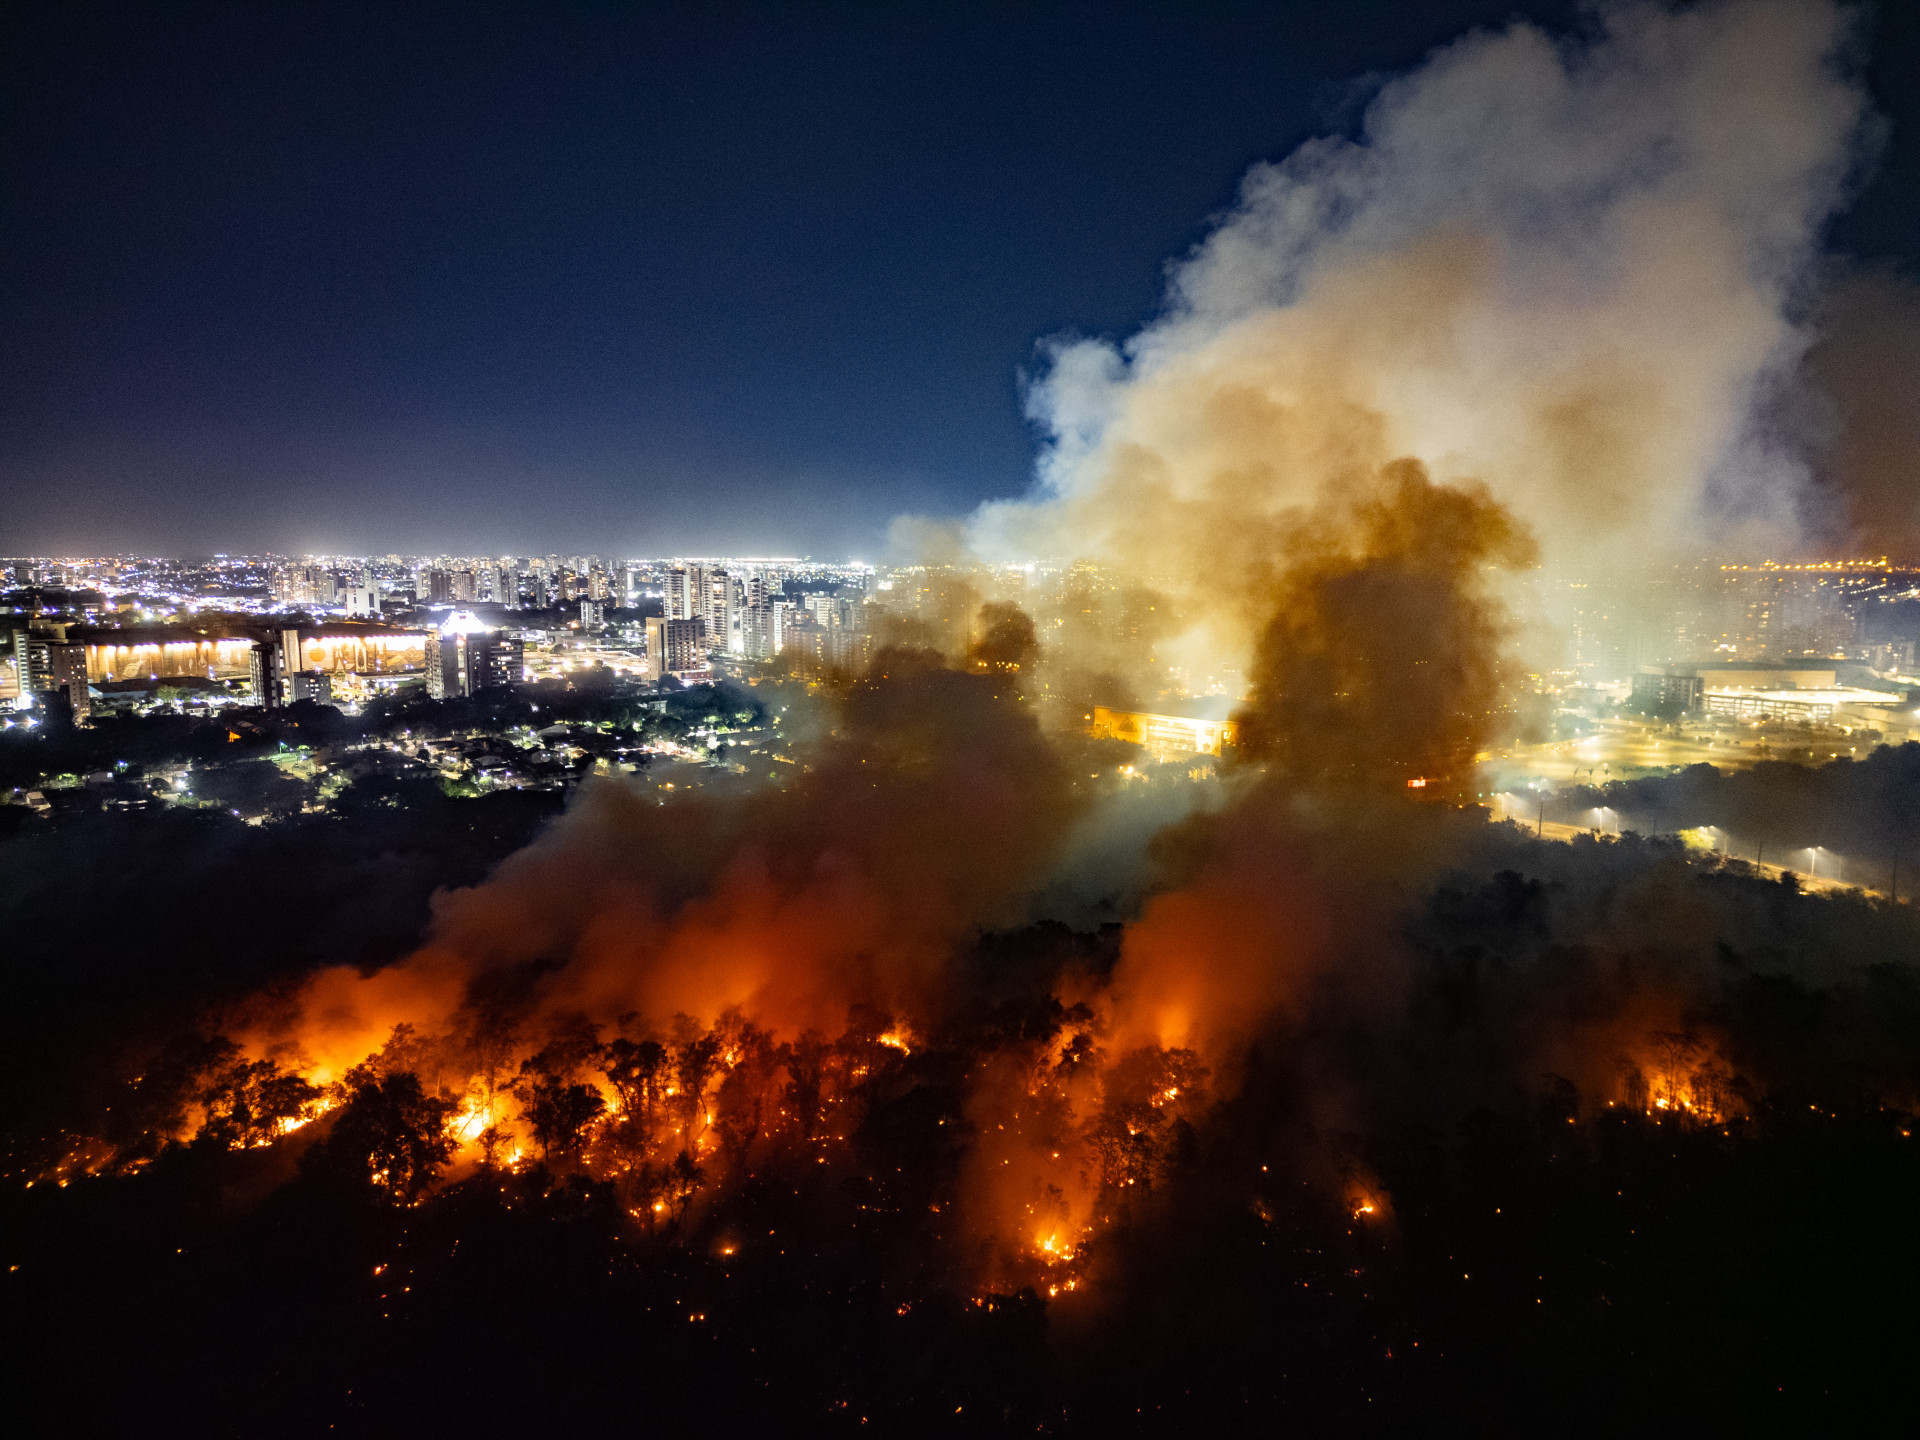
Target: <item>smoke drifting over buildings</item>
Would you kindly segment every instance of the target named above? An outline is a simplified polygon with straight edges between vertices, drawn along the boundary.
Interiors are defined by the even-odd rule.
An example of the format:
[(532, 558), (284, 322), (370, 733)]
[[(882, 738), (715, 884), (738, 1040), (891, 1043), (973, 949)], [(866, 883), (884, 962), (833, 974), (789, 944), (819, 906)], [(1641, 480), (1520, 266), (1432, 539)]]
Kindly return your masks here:
[[(787, 627), (815, 632), (817, 667), (751, 672), (809, 740), (707, 788), (610, 762), (542, 832), (475, 884), (437, 891), (418, 946), (394, 962), (317, 965), (209, 1013), (191, 1042), (150, 1043), (120, 1105), (39, 1175), (182, 1192), (251, 1163), (220, 1195), (272, 1255), (350, 1215), (344, 1261), (380, 1285), (334, 1305), (459, 1352), (467, 1294), (523, 1325), (487, 1286), (524, 1244), (545, 1258), (526, 1316), (613, 1316), (621, 1342), (565, 1371), (603, 1376), (642, 1356), (668, 1415), (856, 1432), (872, 1410), (895, 1429), (1072, 1430), (1361, 1427), (1484, 1414), (1554, 1298), (1555, 1356), (1521, 1381), (1632, 1419), (1613, 1359), (1679, 1382), (1631, 1328), (1691, 1294), (1635, 1247), (1642, 1224), (1708, 1228), (1699, 1176), (1740, 1199), (1725, 1259), (1700, 1261), (1699, 1292), (1714, 1296), (1798, 1202), (1836, 1219), (1832, 1175), (1920, 1189), (1910, 1124), (1920, 1085), (1915, 911), (1870, 893), (1831, 897), (1674, 840), (1576, 838), (1488, 823), (1474, 777), (1514, 685), (1516, 572), (1762, 543), (1792, 535), (1813, 494), (1803, 457), (1772, 447), (1766, 407), (1806, 358), (1821, 225), (1843, 198), (1867, 112), (1843, 66), (1849, 18), (1826, 3), (1604, 8), (1587, 38), (1562, 43), (1525, 24), (1462, 39), (1374, 95), (1358, 139), (1319, 141), (1248, 176), (1239, 206), (1173, 274), (1167, 315), (1127, 343), (1063, 342), (1032, 399), (1051, 436), (1035, 496), (975, 516), (969, 545), (1098, 562), (1142, 588), (1077, 631), (931, 565), (896, 613), (876, 588), (874, 630), (831, 623), (868, 599), (809, 595), (810, 624), (728, 571), (678, 565), (648, 632), (655, 660), (702, 641), (747, 666)], [(1077, 687), (1124, 667), (1149, 636), (1243, 676), (1229, 755), (1167, 762), (1080, 724)], [(1751, 1414), (1864, 1367), (1822, 1348), (1825, 1323), (1862, 1328), (1851, 1293), (1800, 1279), (1778, 1335), (1712, 1340), (1711, 1381)], [(1632, 803), (1676, 823), (1696, 798), (1781, 836), (1778, 771), (1640, 789)], [(480, 651), (453, 620), (431, 642), (444, 703), (532, 704), (460, 679)], [(395, 1360), (344, 1343), (329, 1416), (394, 1389)], [(596, 1378), (553, 1413), (603, 1422), (630, 1392)], [(1912, 794), (1917, 746), (1872, 761), (1879, 791)], [(1891, 854), (1914, 838), (1897, 802), (1862, 831)], [(1796, 1163), (1823, 1118), (1840, 1128), (1833, 1168)], [(1856, 525), (1888, 525), (1869, 485), (1843, 479)], [(1840, 767), (1818, 781), (1823, 815), (1858, 795)], [(775, 1331), (763, 1319), (774, 1295), (805, 1297)], [(812, 1324), (835, 1335), (836, 1357), (814, 1360)], [(1748, 1184), (1753, 1154), (1791, 1183)]]
[(1061, 340), (1030, 402), (1051, 440), (1033, 499), (984, 509), (971, 530), (982, 551), (1071, 555), (1122, 563), (1176, 588), (1205, 640), (1239, 653), (1266, 619), (1267, 574), (1303, 511), (1401, 456), (1420, 460), (1440, 483), (1475, 480), (1539, 538), (1549, 565), (1578, 566), (1789, 546), (1807, 482), (1803, 457), (1771, 443), (1761, 408), (1787, 383), (1814, 335), (1802, 318), (1819, 277), (1819, 237), (1860, 159), (1867, 98), (1843, 67), (1853, 18), (1835, 5), (1792, 3), (1601, 7), (1586, 38), (1559, 40), (1526, 23), (1462, 38), (1374, 94), (1354, 139), (1324, 138), (1247, 174), (1238, 206), (1172, 271), (1165, 316), (1125, 342)]

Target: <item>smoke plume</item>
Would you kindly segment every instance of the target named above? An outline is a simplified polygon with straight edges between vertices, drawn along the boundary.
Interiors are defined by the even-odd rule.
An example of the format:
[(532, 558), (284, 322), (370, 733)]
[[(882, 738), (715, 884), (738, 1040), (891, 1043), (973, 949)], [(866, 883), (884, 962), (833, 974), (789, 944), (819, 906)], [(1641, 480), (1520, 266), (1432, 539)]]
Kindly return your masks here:
[[(1049, 428), (1037, 492), (971, 526), (973, 553), (1097, 561), (1074, 572), (1058, 624), (982, 592), (965, 566), (927, 569), (867, 675), (823, 688), (821, 730), (783, 775), (678, 791), (619, 777), (588, 781), (565, 814), (482, 883), (439, 893), (423, 945), (386, 968), (331, 967), (220, 1017), (239, 1044), (208, 1036), (148, 1069), (62, 1172), (307, 1147), (295, 1201), (343, 1214), (340, 1192), (446, 1227), (423, 1252), (464, 1259), (463, 1222), (514, 1234), (516, 1206), (793, 1283), (809, 1330), (816, 1283), (849, 1289), (876, 1322), (845, 1353), (864, 1372), (823, 1391), (807, 1363), (798, 1392), (853, 1431), (870, 1360), (962, 1291), (969, 1313), (1034, 1317), (1080, 1290), (1110, 1296), (1104, 1368), (1078, 1392), (1099, 1433), (1139, 1426), (1134, 1357), (1175, 1356), (1164, 1394), (1248, 1395), (1313, 1319), (1264, 1330), (1282, 1295), (1372, 1293), (1362, 1266), (1314, 1277), (1405, 1223), (1411, 1249), (1462, 1286), (1506, 1192), (1484, 1177), (1447, 1223), (1439, 1140), (1466, 1115), (1480, 1143), (1511, 1123), (1507, 1156), (1612, 1203), (1618, 1149), (1656, 1157), (1671, 1133), (1716, 1146), (1848, 1093), (1888, 1136), (1920, 1088), (1912, 913), (1865, 899), (1804, 896), (1749, 870), (1642, 839), (1549, 846), (1452, 801), (1489, 736), (1509, 683), (1509, 576), (1544, 558), (1583, 560), (1785, 532), (1804, 502), (1804, 472), (1767, 445), (1757, 406), (1802, 359), (1809, 333), (1793, 319), (1864, 119), (1862, 94), (1838, 66), (1849, 22), (1820, 0), (1599, 10), (1589, 35), (1559, 43), (1526, 23), (1467, 37), (1381, 88), (1354, 139), (1324, 139), (1246, 177), (1238, 205), (1173, 273), (1167, 313), (1126, 344), (1059, 345), (1034, 412)], [(1063, 697), (1181, 639), (1187, 677), (1242, 676), (1238, 756), (1219, 771), (1138, 774), (1129, 748), (1091, 739)], [(1628, 797), (1649, 811), (1770, 809), (1778, 776)], [(1841, 799), (1912, 792), (1912, 754), (1824, 776)], [(707, 1302), (648, 1291), (684, 1332), (708, 1321)], [(1259, 1351), (1232, 1384), (1198, 1386), (1194, 1365)], [(1512, 1264), (1526, 1327), (1546, 1267)], [(968, 1408), (949, 1394), (913, 1412), (923, 1434)], [(554, 1267), (580, 1290), (614, 1278), (597, 1260)], [(1030, 1434), (1039, 1406), (1007, 1399), (990, 1412)], [(1890, 858), (1913, 839), (1910, 822), (1875, 824)], [(1351, 1320), (1354, 1355), (1383, 1349), (1370, 1318)]]
[(1603, 6), (1586, 36), (1559, 41), (1526, 22), (1463, 37), (1377, 91), (1353, 137), (1324, 137), (1248, 172), (1233, 210), (1171, 274), (1165, 314), (1127, 342), (1060, 341), (1030, 408), (1050, 438), (1033, 497), (984, 509), (972, 528), (980, 552), (1093, 559), (1153, 578), (1190, 619), (1195, 654), (1245, 663), (1301, 512), (1402, 456), (1420, 460), (1442, 485), (1473, 479), (1539, 537), (1550, 565), (1765, 544), (1789, 535), (1805, 467), (1767, 442), (1755, 408), (1796, 363), (1811, 337), (1795, 317), (1810, 282), (1820, 228), (1845, 193), (1867, 104), (1841, 63), (1851, 20), (1821, 0), (1669, 7), (1641, 4)]
[(1820, 338), (1806, 356), (1805, 372), (1822, 419), (1825, 443), (1819, 450), (1811, 505), (1814, 529), (1832, 553), (1887, 556), (1901, 563), (1920, 559), (1920, 288), (1891, 272), (1870, 270), (1845, 276), (1831, 288), (1824, 305)]
[(840, 1025), (853, 1004), (937, 1014), (947, 1000), (948, 962), (959, 938), (1012, 917), (1079, 806), (1063, 764), (1000, 676), (954, 673), (925, 651), (883, 651), (871, 676), (840, 697), (836, 727), (788, 786), (670, 796), (613, 781), (592, 786), (555, 829), (501, 866), (485, 885), (444, 898), (429, 943), (406, 963), (366, 976), (346, 967), (317, 975), (288, 1015), (263, 1019), (256, 1033), (269, 1053), (295, 1048), (329, 1078), (372, 1053), (395, 1023), (433, 1034), (506, 1025), (534, 1034), (573, 1015), (608, 1025), (631, 1013), (659, 1026), (682, 1014), (710, 1023), (732, 1009), (789, 1034)]
[(1254, 657), (1253, 684), (1239, 734), (1242, 754), (1297, 779), (1392, 786), (1465, 773), (1507, 688), (1500, 656), (1504, 637), (1499, 609), (1482, 591), (1483, 570), (1525, 566), (1534, 560), (1534, 542), (1482, 490), (1435, 487), (1417, 461), (1391, 463), (1362, 493), (1342, 506), (1333, 526), (1305, 526), (1288, 544), (1295, 559), (1283, 575)]

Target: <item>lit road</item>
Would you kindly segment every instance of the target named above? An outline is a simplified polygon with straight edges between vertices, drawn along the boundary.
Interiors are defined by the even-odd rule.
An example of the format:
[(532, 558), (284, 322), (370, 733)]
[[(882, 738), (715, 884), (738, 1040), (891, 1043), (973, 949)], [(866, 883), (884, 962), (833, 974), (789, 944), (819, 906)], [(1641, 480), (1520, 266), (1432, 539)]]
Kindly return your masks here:
[[(1794, 874), (1803, 890), (1819, 893), (1857, 892), (1883, 898), (1888, 892), (1874, 886), (1886, 882), (1876, 875), (1874, 884), (1850, 883), (1844, 876), (1850, 866), (1845, 858), (1823, 850), (1816, 856), (1803, 849), (1789, 852), (1789, 859), (1804, 863), (1792, 865), (1756, 861), (1752, 856), (1735, 856), (1773, 880), (1790, 873)], [(1574, 824), (1540, 819), (1537, 806), (1509, 806), (1496, 796), (1493, 809), (1496, 820), (1509, 820), (1543, 839), (1567, 843), (1581, 837), (1607, 838), (1615, 833), (1617, 818), (1611, 811), (1585, 812), (1592, 823)], [(1826, 867), (1842, 871), (1841, 879), (1808, 867)], [(1902, 894), (1906, 896), (1908, 883), (1903, 871)], [(1546, 809), (1553, 810), (1553, 801), (1549, 797)]]
[[(1480, 785), (1496, 816), (1516, 820), (1550, 838), (1566, 840), (1580, 834), (1609, 833), (1619, 828), (1619, 815), (1607, 808), (1572, 815), (1557, 793), (1571, 788), (1664, 774), (1701, 762), (1732, 770), (1789, 755), (1821, 763), (1844, 756), (1859, 757), (1873, 744), (1834, 732), (1762, 730), (1730, 723), (1691, 723), (1669, 726), (1632, 719), (1594, 721), (1596, 733), (1581, 739), (1495, 751), (1480, 766)], [(1816, 855), (1801, 849), (1771, 858), (1720, 833), (1718, 847), (1777, 877), (1790, 868), (1808, 890), (1862, 889), (1878, 895), (1890, 880), (1878, 863), (1822, 851)], [(1546, 821), (1542, 829), (1538, 793), (1546, 794)]]

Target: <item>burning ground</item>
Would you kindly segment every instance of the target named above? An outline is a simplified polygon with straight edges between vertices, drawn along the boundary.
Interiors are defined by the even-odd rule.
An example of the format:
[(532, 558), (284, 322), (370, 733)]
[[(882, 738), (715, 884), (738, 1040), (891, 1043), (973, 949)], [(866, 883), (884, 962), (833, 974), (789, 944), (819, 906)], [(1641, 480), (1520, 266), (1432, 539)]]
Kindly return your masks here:
[[(1163, 773), (1039, 721), (1027, 690), (1046, 658), (1034, 645), (894, 651), (829, 697), (809, 763), (783, 782), (674, 796), (602, 780), (479, 883), (439, 894), (419, 946), (395, 963), (300, 971), (95, 1060), (122, 1069), (106, 1106), (41, 1151), (9, 1201), (15, 1305), (38, 1318), (28, 1352), (87, 1425), (284, 1433), (561, 1424), (1043, 1432), (1385, 1427), (1453, 1418), (1502, 1429), (1568, 1406), (1599, 1424), (1790, 1420), (1881, 1397), (1911, 1336), (1893, 1302), (1920, 1262), (1904, 1219), (1920, 1186), (1912, 1116), (1920, 1077), (1920, 929), (1910, 908), (1859, 896), (1811, 896), (1660, 839), (1543, 844), (1449, 800), (1494, 716), (1506, 619), (1493, 594), (1499, 568), (1528, 562), (1524, 532), (1487, 496), (1397, 464), (1311, 517), (1275, 584), (1248, 712), (1249, 754), (1214, 778)], [(1138, 784), (1180, 794), (1103, 927), (1073, 929), (1043, 909)], [(996, 609), (981, 632), (1021, 630)]]
[[(93, 1104), (41, 1084), (17, 1116), (7, 1237), (32, 1389), (74, 1428), (259, 1433), (573, 1429), (1087, 1433), (1807, 1426), (1884, 1404), (1911, 1348), (1920, 1048), (1920, 928), (1910, 907), (1860, 895), (1815, 895), (1659, 838), (1543, 844), (1469, 806), (1473, 758), (1512, 723), (1514, 661), (1540, 619), (1505, 602), (1530, 567), (1784, 535), (1805, 492), (1806, 466), (1774, 443), (1762, 412), (1812, 342), (1798, 307), (1867, 122), (1842, 11), (1788, 3), (1602, 7), (1584, 37), (1558, 42), (1523, 24), (1461, 40), (1377, 91), (1359, 130), (1250, 173), (1240, 205), (1173, 275), (1167, 315), (1125, 346), (1063, 344), (1032, 400), (1051, 437), (1034, 496), (984, 513), (952, 544), (1086, 558), (1127, 583), (1104, 635), (956, 587), (942, 623), (903, 614), (870, 671), (823, 690), (804, 761), (761, 783), (683, 793), (592, 780), (557, 819), (526, 814), (384, 896), (402, 916), (350, 965), (288, 960), (279, 935), (353, 905), (327, 880), (193, 933), (229, 961), (135, 942), (149, 1024), (122, 1006), (110, 1035), (47, 1016)], [(1227, 767), (1162, 766), (1077, 728), (1081, 693), (1153, 693), (1213, 672), (1233, 677), (1245, 742)], [(82, 853), (36, 891), (36, 914), (71, 915), (96, 888)]]

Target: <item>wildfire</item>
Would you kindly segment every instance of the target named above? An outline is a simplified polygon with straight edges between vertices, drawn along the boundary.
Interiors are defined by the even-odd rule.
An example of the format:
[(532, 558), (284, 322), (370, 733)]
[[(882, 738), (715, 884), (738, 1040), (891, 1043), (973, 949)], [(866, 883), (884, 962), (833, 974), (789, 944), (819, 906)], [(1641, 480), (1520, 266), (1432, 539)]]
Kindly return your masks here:
[(492, 1122), (490, 1107), (471, 1099), (467, 1104), (449, 1123), (449, 1132), (461, 1146), (475, 1144)]
[(1622, 1062), (1622, 1097), (1626, 1108), (1648, 1114), (1673, 1115), (1712, 1124), (1723, 1124), (1744, 1109), (1742, 1087), (1714, 1049), (1692, 1031), (1656, 1032), (1639, 1057)]
[(280, 1117), (274, 1121), (274, 1134), (277, 1139), (295, 1133), (336, 1109), (338, 1101), (330, 1095), (312, 1103), (298, 1114)]
[(864, 1154), (867, 1115), (943, 1084), (958, 1062), (975, 1076), (965, 1130), (940, 1130), (960, 1117), (929, 1115), (930, 1131), (965, 1147), (958, 1193), (936, 1195), (925, 1209), (933, 1243), (964, 1244), (995, 1236), (984, 1276), (997, 1293), (1056, 1296), (1080, 1290), (1089, 1244), (1153, 1200), (1210, 1103), (1197, 1054), (1150, 1045), (1111, 1052), (1097, 1044), (1094, 1012), (1077, 1005), (1057, 1011), (1053, 1029), (944, 1041), (892, 1017), (857, 1011), (837, 1039), (810, 1030), (782, 1037), (733, 1011), (706, 1025), (681, 1014), (658, 1026), (627, 1015), (613, 1034), (579, 1016), (544, 1032), (486, 1036), (441, 1018), (433, 1030), (403, 1022), (359, 1039), (297, 1035), (245, 1050), (222, 1039), (211, 1045), (205, 1070), (186, 1077), (175, 1128), (122, 1155), (102, 1142), (100, 1168), (130, 1172), (168, 1144), (213, 1138), (234, 1149), (273, 1145), (324, 1118), (330, 1131), (315, 1163), (342, 1164), (400, 1206), (429, 1204), (436, 1192), (492, 1170), (546, 1183), (609, 1186), (621, 1212), (648, 1235), (701, 1245), (715, 1259), (732, 1260), (739, 1241), (702, 1236), (702, 1227), (751, 1182), (840, 1170), (865, 1212), (892, 1213), (879, 1157)]

